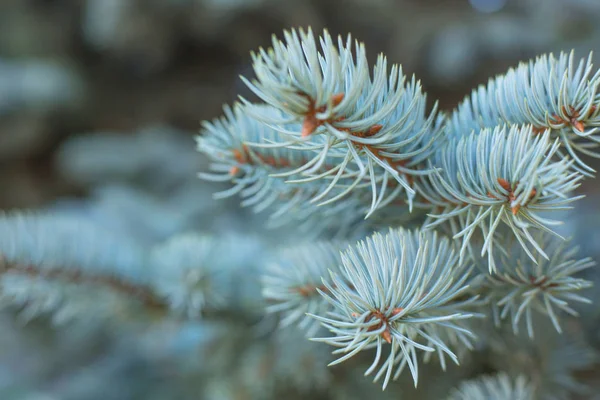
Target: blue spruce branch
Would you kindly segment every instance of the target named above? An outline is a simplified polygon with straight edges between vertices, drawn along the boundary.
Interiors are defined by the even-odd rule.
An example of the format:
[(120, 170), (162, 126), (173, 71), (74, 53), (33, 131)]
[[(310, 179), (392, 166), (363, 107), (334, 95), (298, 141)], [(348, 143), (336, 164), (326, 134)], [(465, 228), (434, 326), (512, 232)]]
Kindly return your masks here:
[[(470, 266), (459, 261), (458, 253), (449, 239), (430, 233), (391, 229), (385, 236), (377, 233), (342, 252), (342, 265), (340, 274), (331, 273), (331, 280), (322, 280), (326, 290), (317, 289), (333, 307), (333, 311), (323, 315), (312, 315), (333, 333), (333, 337), (314, 338), (340, 348), (333, 352), (341, 356), (330, 365), (342, 362), (367, 349), (376, 348), (375, 359), (365, 374), (375, 373), (375, 382), (383, 377), (383, 389), (387, 386), (391, 378), (397, 379), (405, 367), (409, 368), (416, 386), (418, 379), (417, 351), (444, 353), (457, 364), (458, 359), (454, 352), (441, 340), (438, 329), (453, 331), (467, 342), (473, 333), (459, 325), (458, 321), (473, 317), (473, 313), (466, 310), (468, 304), (474, 301), (475, 297), (460, 298), (469, 290)], [(383, 348), (390, 348), (386, 356)]]
[[(273, 37), (272, 48), (253, 53), (253, 64), (256, 80), (242, 79), (266, 103), (281, 111), (279, 115), (262, 113), (250, 104), (249, 112), (251, 116), (280, 132), (290, 146), (308, 150), (314, 153), (298, 171), (307, 177), (301, 181), (328, 180), (330, 190), (338, 186), (345, 186), (344, 194), (367, 183), (371, 193), (371, 202), (367, 216), (378, 210), (385, 201), (386, 192), (392, 192), (392, 198), (404, 193), (410, 208), (416, 193), (412, 183), (415, 177), (432, 173), (425, 162), (441, 143), (441, 127), (437, 122), (436, 105), (431, 113), (426, 113), (426, 97), (416, 77), (407, 80), (398, 64), (388, 68), (386, 56), (379, 55), (371, 75), (363, 44), (356, 42), (353, 47), (350, 35), (345, 41), (339, 36), (337, 45), (326, 30), (318, 40), (310, 30), (293, 30), (284, 32), (285, 43)], [(320, 195), (315, 200), (325, 200), (320, 204), (327, 204), (340, 199), (335, 194), (326, 196)], [(332, 159), (338, 162), (327, 165), (325, 159)]]
[[(420, 82), (380, 55), (371, 68), (363, 43), (301, 29), (285, 31), (283, 41), (273, 37), (272, 46), (252, 54), (255, 79), (241, 78), (263, 103), (240, 102), (224, 109), (224, 116), (203, 123), (196, 147), (211, 163), (199, 176), (204, 179), (229, 185), (214, 198), (241, 197), (241, 206), (265, 213), (268, 227), (290, 226), (301, 231), (302, 242), (275, 251), (247, 236), (220, 237), (174, 229), (170, 238), (159, 244), (117, 236), (80, 216), (14, 213), (0, 216), (0, 301), (22, 307), (25, 318), (48, 312), (58, 321), (84, 317), (87, 310), (100, 306), (103, 315), (121, 309), (127, 301), (161, 311), (161, 316), (200, 320), (212, 315), (237, 322), (243, 317), (276, 314), (279, 330), (251, 330), (265, 335), (251, 347), (241, 332), (231, 354), (247, 345), (234, 379), (251, 392), (275, 391), (289, 382), (298, 391), (335, 384), (325, 365), (330, 360), (311, 339), (335, 347), (333, 366), (364, 357), (371, 362), (365, 372), (386, 388), (407, 369), (416, 387), (423, 362), (437, 360), (445, 372), (448, 359), (456, 364), (477, 347), (494, 356), (489, 360), (501, 373), (458, 384), (449, 399), (565, 398), (584, 389), (573, 377), (574, 371), (588, 368), (598, 360), (596, 353), (572, 338), (562, 314), (577, 317), (574, 304), (589, 302), (579, 291), (592, 285), (579, 274), (594, 265), (590, 258), (577, 258), (576, 245), (557, 234), (561, 213), (582, 197), (574, 193), (583, 179), (595, 173), (577, 154), (599, 156), (600, 78), (588, 59), (577, 62), (572, 54), (548, 55), (519, 65), (474, 91), (450, 116), (438, 112), (436, 103), (429, 112)], [(100, 176), (125, 173), (129, 169), (148, 172), (144, 156), (104, 169)], [(262, 388), (256, 388), (257, 365), (268, 366), (269, 375)], [(310, 367), (302, 376), (295, 374), (297, 359)], [(87, 181), (96, 181), (96, 162), (90, 163)], [(494, 329), (484, 316), (489, 313), (497, 325)]]
[(597, 134), (600, 127), (600, 96), (598, 89), (600, 82), (600, 71), (594, 71), (590, 56), (586, 59), (576, 60), (573, 52), (569, 53), (560, 53), (557, 57), (552, 54), (544, 55), (528, 62), (523, 62), (508, 71), (476, 89), (458, 107), (450, 117), (449, 134), (461, 136), (485, 127), (492, 127), (504, 124), (530, 124), (538, 133), (550, 128), (554, 137), (559, 138), (563, 144), (560, 155), (572, 157), (577, 169), (590, 177), (596, 172), (580, 158), (577, 153), (600, 158), (600, 153), (595, 150), (600, 142), (600, 138)]

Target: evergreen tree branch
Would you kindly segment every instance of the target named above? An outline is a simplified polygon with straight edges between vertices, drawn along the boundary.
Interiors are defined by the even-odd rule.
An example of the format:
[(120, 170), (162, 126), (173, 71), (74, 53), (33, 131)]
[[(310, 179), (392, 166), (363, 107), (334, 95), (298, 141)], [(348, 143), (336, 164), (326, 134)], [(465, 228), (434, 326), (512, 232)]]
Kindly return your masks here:
[[(438, 330), (453, 330), (465, 340), (473, 336), (472, 332), (459, 326), (456, 322), (475, 316), (464, 309), (473, 299), (455, 301), (469, 289), (470, 266), (459, 262), (458, 255), (449, 240), (434, 233), (390, 229), (385, 236), (377, 233), (351, 247), (342, 254), (342, 268), (339, 274), (331, 273), (331, 280), (323, 280), (326, 290), (319, 290), (334, 309), (326, 315), (311, 315), (332, 332), (332, 337), (314, 338), (339, 348), (333, 352), (341, 356), (330, 365), (345, 361), (363, 350), (376, 348), (375, 359), (365, 374), (375, 373), (375, 382), (382, 378), (384, 389), (391, 379), (397, 379), (405, 367), (409, 368), (416, 386), (418, 380), (417, 352), (427, 352), (442, 351), (457, 364), (458, 358), (438, 334)], [(384, 348), (390, 348), (387, 357), (383, 355)]]
[(490, 272), (496, 269), (494, 252), (502, 243), (497, 241), (499, 225), (504, 224), (533, 261), (537, 262), (536, 253), (547, 259), (548, 255), (529, 231), (544, 231), (553, 232), (550, 228), (560, 222), (543, 217), (544, 213), (566, 209), (581, 196), (571, 197), (571, 193), (577, 188), (583, 176), (570, 170), (572, 162), (564, 159), (556, 161), (552, 157), (558, 151), (559, 143), (551, 140), (549, 131), (539, 135), (533, 135), (531, 127), (498, 127), (493, 130), (484, 129), (480, 133), (452, 139), (446, 148), (437, 154), (434, 162), (442, 168), (442, 172), (420, 182), (426, 197), (435, 206), (425, 227), (430, 229), (453, 220), (453, 238), (462, 240), (461, 257), (469, 250), (472, 256), (477, 256), (471, 245), (471, 238), (477, 230), (482, 234), (481, 256), (487, 255)]
[(571, 241), (562, 241), (545, 233), (535, 235), (549, 255), (548, 260), (538, 255), (536, 264), (529, 258), (518, 243), (509, 243), (504, 246), (508, 251), (500, 255), (499, 269), (493, 274), (483, 274), (485, 281), (482, 285), (481, 291), (491, 304), (495, 322), (499, 325), (502, 319), (511, 318), (514, 333), (518, 333), (521, 318), (525, 318), (528, 335), (533, 339), (534, 329), (532, 313), (537, 312), (548, 316), (557, 332), (562, 333), (557, 310), (577, 317), (577, 312), (570, 306), (570, 302), (590, 303), (590, 300), (576, 293), (593, 285), (590, 281), (576, 277), (580, 273), (596, 264), (589, 258), (576, 258), (578, 248), (572, 247)]
[(596, 150), (600, 142), (600, 138), (597, 134), (600, 127), (600, 97), (598, 90), (600, 83), (600, 71), (594, 71), (590, 56), (586, 59), (576, 60), (573, 53), (560, 53), (557, 58), (552, 54), (540, 56), (534, 60), (520, 63), (517, 67), (509, 69), (506, 73), (490, 80), (486, 86), (481, 86), (473, 91), (458, 107), (450, 117), (448, 128), (450, 134), (461, 136), (485, 127), (490, 128), (504, 124), (529, 124), (534, 126), (534, 131), (540, 133), (547, 129), (551, 130), (553, 137), (559, 138), (563, 145), (560, 156), (573, 158), (578, 171), (590, 177), (596, 172), (579, 157), (578, 153), (594, 157), (600, 157), (600, 153)]

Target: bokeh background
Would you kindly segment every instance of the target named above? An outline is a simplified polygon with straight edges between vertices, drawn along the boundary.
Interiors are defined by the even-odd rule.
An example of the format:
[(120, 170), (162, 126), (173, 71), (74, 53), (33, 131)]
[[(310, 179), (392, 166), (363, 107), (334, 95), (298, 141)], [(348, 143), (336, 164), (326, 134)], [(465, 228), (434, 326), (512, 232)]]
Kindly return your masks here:
[[(213, 186), (198, 181), (195, 176), (206, 162), (195, 152), (193, 139), (200, 127), (200, 121), (220, 116), (223, 104), (233, 102), (239, 94), (250, 96), (238, 75), (251, 76), (250, 51), (269, 44), (272, 34), (280, 35), (284, 28), (311, 26), (317, 32), (325, 27), (333, 34), (351, 34), (365, 43), (372, 61), (380, 51), (422, 80), (430, 102), (438, 100), (442, 109), (451, 110), (471, 89), (516, 63), (542, 53), (573, 49), (582, 57), (600, 48), (600, 0), (0, 0), (0, 209), (69, 209), (101, 221), (110, 227), (152, 244), (175, 233), (199, 227), (209, 232), (262, 232), (257, 218), (236, 207), (235, 201), (212, 201)], [(0, 315), (0, 399), (131, 399), (244, 398), (219, 395), (193, 397), (194, 375), (179, 374), (175, 354), (182, 349), (181, 344), (199, 335), (179, 330), (175, 338), (168, 336), (170, 325), (161, 326), (160, 332), (142, 336), (114, 335), (104, 326), (62, 330), (51, 329), (49, 321), (35, 320), (24, 327), (11, 312)], [(576, 205), (589, 221), (596, 213), (597, 183), (587, 179), (582, 190), (591, 196)], [(598, 237), (588, 233), (584, 244), (589, 252), (600, 254)]]
[(248, 94), (238, 78), (238, 74), (250, 74), (250, 51), (269, 44), (271, 35), (289, 27), (311, 26), (317, 31), (327, 26), (331, 33), (351, 34), (365, 43), (372, 58), (383, 51), (393, 63), (401, 63), (407, 73), (415, 73), (422, 81), (431, 99), (438, 99), (442, 109), (450, 109), (475, 86), (519, 61), (543, 52), (575, 49), (582, 56), (600, 47), (600, 2), (593, 0), (185, 0), (1, 0), (0, 6), (0, 186), (4, 188), (0, 201), (2, 207), (35, 207), (81, 188), (73, 187), (57, 172), (53, 160), (59, 146), (75, 134), (101, 131), (127, 134), (148, 126), (167, 125), (193, 134), (199, 130), (199, 121), (220, 115), (222, 103), (231, 103), (239, 93)]

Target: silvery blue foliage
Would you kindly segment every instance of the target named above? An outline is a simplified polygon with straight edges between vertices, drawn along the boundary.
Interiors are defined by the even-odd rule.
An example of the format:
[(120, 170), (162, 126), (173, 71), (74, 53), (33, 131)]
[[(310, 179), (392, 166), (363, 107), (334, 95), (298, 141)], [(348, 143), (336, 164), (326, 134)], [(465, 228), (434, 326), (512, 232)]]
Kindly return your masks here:
[(535, 231), (551, 231), (551, 227), (559, 223), (546, 217), (544, 212), (558, 211), (568, 208), (572, 202), (580, 198), (571, 194), (578, 186), (582, 176), (569, 168), (573, 161), (552, 159), (559, 147), (559, 142), (550, 140), (550, 132), (534, 136), (531, 126), (503, 126), (451, 139), (445, 149), (436, 155), (435, 164), (441, 168), (441, 172), (422, 183), (424, 196), (437, 208), (432, 211), (426, 227), (431, 228), (443, 223), (452, 222), (453, 238), (462, 240), (461, 257), (465, 255), (474, 233), (480, 231), (482, 235), (481, 256), (488, 255), (489, 271), (497, 269), (493, 251), (498, 248), (498, 227), (505, 225), (527, 254), (535, 261), (535, 252), (548, 259), (548, 255), (531, 234)]
[(224, 306), (226, 293), (224, 288), (219, 286), (219, 271), (223, 267), (218, 263), (219, 259), (214, 253), (220, 251), (218, 242), (212, 237), (193, 234), (179, 234), (161, 245), (155, 246), (152, 250), (149, 261), (153, 274), (153, 285), (157, 293), (166, 298), (170, 307), (174, 312), (185, 315), (189, 318), (199, 318), (206, 307), (216, 309)]
[(263, 244), (251, 237), (235, 235), (217, 237), (207, 234), (189, 232), (176, 235), (163, 243), (153, 247), (148, 260), (152, 287), (155, 292), (167, 300), (169, 308), (176, 314), (183, 315), (190, 319), (201, 318), (204, 311), (216, 314), (223, 310), (236, 309), (247, 313), (254, 312), (262, 305), (257, 279), (247, 278), (257, 272), (256, 266), (260, 264), (265, 250)]
[[(375, 373), (375, 382), (383, 377), (383, 388), (387, 386), (391, 378), (397, 379), (407, 365), (416, 385), (418, 381), (418, 369), (417, 352), (437, 352), (442, 359), (442, 352), (457, 364), (458, 359), (454, 352), (440, 339), (436, 327), (453, 330), (467, 342), (474, 334), (456, 322), (473, 317), (473, 313), (466, 311), (466, 306), (477, 298), (468, 295), (470, 272), (470, 266), (459, 261), (458, 253), (448, 238), (439, 237), (437, 233), (391, 229), (385, 236), (377, 233), (343, 251), (341, 272), (337, 274), (332, 272), (330, 280), (323, 280), (324, 289), (318, 289), (333, 307), (333, 311), (325, 315), (312, 315), (333, 333), (331, 337), (314, 339), (339, 347), (333, 353), (341, 356), (331, 364), (340, 363), (367, 349), (376, 348), (375, 359), (364, 375)], [(389, 354), (383, 354), (389, 348)]]
[[(441, 131), (436, 124), (436, 105), (430, 114), (426, 114), (426, 97), (415, 77), (407, 81), (400, 66), (394, 64), (388, 71), (387, 58), (379, 55), (371, 76), (363, 44), (356, 42), (353, 47), (350, 35), (345, 42), (340, 36), (336, 44), (326, 30), (317, 40), (310, 29), (284, 31), (285, 43), (274, 37), (271, 48), (253, 53), (253, 65), (256, 79), (251, 82), (244, 78), (247, 85), (266, 103), (282, 111), (279, 115), (261, 113), (249, 104), (248, 114), (279, 131), (286, 140), (293, 142), (293, 146), (314, 153), (300, 170), (307, 182), (329, 179), (332, 188), (339, 179), (351, 179), (348, 191), (366, 181), (370, 184), (371, 201), (368, 216), (380, 207), (387, 191), (392, 191), (395, 197), (404, 192), (410, 207), (416, 193), (411, 183), (415, 176), (431, 173), (423, 164), (440, 144)], [(328, 165), (325, 160), (334, 158), (338, 162)], [(335, 201), (336, 197), (330, 197), (327, 202)], [(295, 122), (296, 126), (290, 127), (289, 122)]]
[(586, 59), (576, 60), (573, 52), (569, 53), (560, 53), (557, 57), (552, 54), (540, 56), (534, 60), (520, 63), (517, 67), (509, 69), (506, 73), (490, 80), (486, 86), (482, 85), (463, 101), (450, 117), (449, 132), (454, 135), (464, 135), (482, 128), (506, 124), (530, 124), (540, 130), (551, 129), (554, 136), (559, 137), (564, 147), (561, 151), (562, 156), (568, 155), (576, 161), (576, 165), (581, 172), (591, 175), (595, 171), (578, 157), (578, 152), (589, 156), (598, 157), (599, 152), (592, 150), (598, 147), (600, 138), (597, 134), (600, 124), (599, 93), (600, 73), (594, 71), (590, 56)]
[(212, 263), (220, 266), (219, 275), (225, 295), (227, 309), (245, 313), (248, 316), (262, 315), (265, 305), (261, 295), (260, 278), (261, 269), (265, 264), (272, 251), (271, 244), (262, 237), (251, 233), (242, 234), (229, 232), (228, 234), (211, 235), (219, 242), (216, 251), (210, 251), (213, 258)]
[[(96, 312), (109, 315), (117, 309), (125, 307), (128, 301), (136, 300), (144, 306), (161, 309), (166, 308), (187, 318), (199, 318), (205, 309), (216, 310), (231, 307), (249, 310), (258, 308), (261, 301), (257, 281), (243, 285), (241, 276), (251, 273), (264, 251), (258, 241), (245, 237), (223, 237), (218, 241), (212, 236), (193, 233), (175, 235), (164, 243), (150, 247), (111, 232), (89, 220), (72, 215), (57, 213), (5, 214), (0, 220), (0, 252), (2, 256), (1, 295), (6, 304), (25, 307), (26, 315), (32, 317), (42, 313), (54, 314), (55, 319), (62, 321), (81, 313), (96, 303), (103, 310)], [(101, 293), (93, 297), (86, 296), (89, 291)], [(105, 300), (99, 302), (99, 296)]]
[[(73, 322), (82, 322), (89, 323), (99, 319), (114, 318), (116, 310), (126, 311), (130, 296), (123, 296), (121, 293), (99, 289), (94, 285), (89, 285), (77, 283), (62, 282), (45, 278), (35, 278), (10, 272), (5, 274), (0, 284), (1, 299), (0, 304), (4, 307), (9, 307), (19, 310), (19, 320), (26, 322), (43, 315), (49, 315), (54, 324), (61, 325)], [(128, 314), (133, 315), (132, 309)]]
[[(151, 301), (145, 291), (138, 293), (131, 292), (133, 287), (145, 287), (148, 277), (144, 275), (145, 257), (144, 248), (137, 243), (124, 237), (116, 236), (84, 220), (58, 214), (24, 213), (13, 213), (0, 216), (0, 263), (2, 271), (0, 275), (0, 296), (4, 304), (22, 308), (24, 317), (28, 319), (41, 314), (51, 314), (56, 322), (65, 322), (75, 317), (82, 318), (110, 316), (125, 303), (134, 298), (142, 302)], [(109, 290), (98, 290), (97, 286), (104, 286)]]
[(275, 255), (264, 273), (262, 281), (262, 295), (268, 303), (266, 311), (281, 314), (280, 324), (282, 327), (297, 323), (301, 329), (305, 329), (308, 336), (314, 335), (319, 327), (318, 321), (308, 317), (307, 313), (319, 315), (325, 315), (331, 308), (329, 303), (319, 294), (318, 289), (324, 290), (322, 280), (330, 271), (338, 273), (341, 262), (340, 250), (344, 247), (339, 243), (317, 242), (283, 248)]
[(113, 0), (108, 0), (103, 2), (85, 1), (83, 9), (84, 16), (83, 23), (83, 37), (86, 42), (97, 49), (104, 50), (112, 45), (119, 40), (119, 28), (127, 23), (125, 17), (128, 11), (131, 12), (133, 5), (131, 1), (127, 0), (123, 1)]
[(84, 219), (107, 231), (119, 232), (121, 235), (134, 238), (139, 242), (149, 246), (162, 242), (174, 235), (192, 230), (202, 229), (219, 232), (225, 229), (220, 225), (228, 223), (228, 227), (241, 227), (243, 223), (239, 221), (224, 221), (226, 218), (230, 220), (232, 216), (225, 214), (223, 207), (213, 201), (211, 197), (197, 180), (193, 180), (173, 188), (169, 196), (157, 195), (146, 190), (121, 183), (99, 185), (92, 189), (86, 199), (63, 198), (50, 205), (46, 210)]
[[(543, 56), (491, 81), (472, 95), (450, 117), (427, 108), (421, 84), (380, 55), (371, 70), (363, 44), (340, 38), (336, 42), (326, 31), (317, 39), (310, 29), (285, 32), (283, 41), (274, 38), (272, 48), (253, 53), (254, 80), (243, 79), (264, 103), (243, 102), (224, 108), (224, 116), (204, 124), (194, 152), (190, 136), (169, 130), (148, 129), (131, 136), (96, 134), (74, 139), (61, 149), (58, 169), (69, 179), (92, 189), (90, 198), (60, 202), (45, 213), (0, 216), (0, 301), (20, 308), (24, 319), (48, 312), (57, 322), (116, 314), (128, 321), (142, 315), (160, 317), (164, 331), (145, 344), (157, 360), (171, 352), (177, 355), (177, 371), (185, 371), (199, 388), (195, 395), (210, 398), (276, 398), (293, 393), (306, 397), (367, 398), (372, 390), (356, 389), (355, 371), (374, 376), (392, 398), (424, 393), (426, 398), (440, 398), (440, 389), (455, 387), (450, 399), (562, 399), (585, 391), (573, 372), (591, 368), (599, 357), (579, 339), (575, 304), (589, 302), (581, 291), (591, 286), (584, 275), (594, 262), (576, 256), (576, 245), (560, 237), (557, 226), (578, 196), (573, 193), (584, 176), (593, 172), (575, 153), (596, 155), (600, 99), (596, 93), (599, 79), (588, 60), (576, 65), (573, 56)], [(226, 185), (214, 198), (241, 197), (241, 205), (257, 213), (251, 217), (239, 209), (219, 217), (228, 202), (206, 207), (203, 195)], [(500, 373), (461, 384), (456, 381), (479, 375), (483, 365)], [(435, 391), (416, 387), (419, 379), (436, 383)], [(280, 229), (257, 231), (264, 219), (268, 227)], [(384, 225), (389, 232), (372, 233)], [(196, 171), (211, 187), (196, 178)]]
[(35, 267), (42, 270), (65, 269), (94, 272), (102, 275), (123, 277), (130, 280), (142, 282), (145, 278), (140, 272), (144, 269), (145, 257), (144, 248), (132, 240), (112, 234), (84, 220), (60, 214), (32, 213), (5, 213), (0, 216), (0, 251), (4, 263)]
[(529, 382), (525, 376), (521, 375), (514, 379), (505, 373), (500, 373), (495, 375), (486, 376), (463, 382), (454, 390), (448, 398), (448, 400), (480, 400), (484, 399), (491, 400), (535, 400), (535, 387)]
[[(269, 225), (275, 227), (293, 223), (297, 224), (304, 230), (316, 235), (325, 230), (346, 231), (352, 228), (360, 219), (364, 206), (359, 193), (343, 193), (340, 189), (333, 193), (347, 196), (344, 201), (329, 207), (319, 207), (310, 200), (324, 192), (330, 193), (326, 183), (302, 184), (285, 182), (289, 174), (304, 164), (305, 160), (312, 156), (310, 152), (278, 147), (253, 147), (252, 143), (274, 142), (279, 143), (281, 139), (277, 132), (249, 117), (243, 105), (237, 104), (232, 108), (225, 107), (225, 117), (204, 123), (203, 133), (197, 139), (198, 149), (213, 161), (210, 167), (213, 172), (202, 172), (199, 177), (213, 181), (229, 181), (233, 183), (233, 187), (214, 195), (218, 199), (238, 195), (242, 198), (241, 205), (252, 208), (255, 212), (261, 212), (270, 208)], [(281, 114), (277, 110), (263, 107), (263, 112)], [(343, 214), (347, 218), (339, 218)]]
[(534, 334), (534, 327), (532, 313), (541, 313), (548, 316), (557, 332), (563, 332), (560, 326), (558, 310), (576, 317), (578, 313), (572, 308), (572, 302), (590, 303), (590, 300), (578, 293), (592, 286), (591, 282), (577, 277), (579, 273), (595, 265), (590, 258), (577, 258), (578, 248), (573, 246), (570, 241), (563, 241), (546, 233), (536, 234), (538, 241), (548, 253), (549, 260), (538, 255), (535, 262), (528, 257), (517, 242), (504, 246), (507, 251), (501, 253), (498, 270), (491, 274), (484, 274), (485, 280), (483, 287), (491, 304), (495, 321), (499, 325), (501, 319), (511, 319), (513, 330), (517, 333), (522, 317), (526, 320), (527, 332), (531, 338)]

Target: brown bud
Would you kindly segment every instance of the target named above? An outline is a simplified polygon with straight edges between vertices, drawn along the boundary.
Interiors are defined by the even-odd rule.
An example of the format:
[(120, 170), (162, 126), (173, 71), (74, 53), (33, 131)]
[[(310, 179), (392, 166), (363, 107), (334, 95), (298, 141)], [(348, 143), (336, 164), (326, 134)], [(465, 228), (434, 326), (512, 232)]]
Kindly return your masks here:
[(339, 93), (332, 95), (331, 100), (334, 107), (338, 105), (343, 101), (345, 94), (343, 93)]
[(302, 125), (301, 136), (303, 137), (307, 137), (309, 136), (316, 130), (320, 123), (318, 119), (313, 115), (307, 115), (304, 120)]
[(506, 179), (502, 178), (498, 178), (497, 181), (503, 189), (510, 192), (511, 190), (510, 184)]
[(382, 333), (381, 335), (386, 342), (390, 344), (391, 344), (392, 340), (391, 338), (391, 334), (389, 330), (390, 329), (386, 327), (386, 328)]

